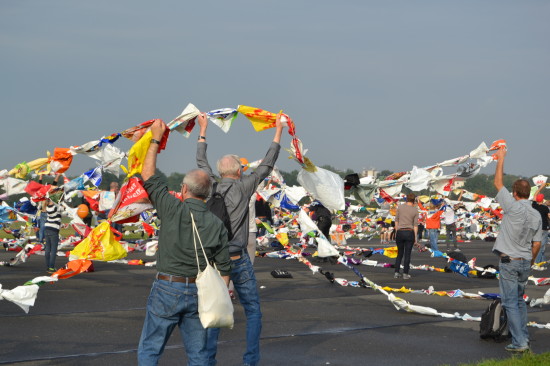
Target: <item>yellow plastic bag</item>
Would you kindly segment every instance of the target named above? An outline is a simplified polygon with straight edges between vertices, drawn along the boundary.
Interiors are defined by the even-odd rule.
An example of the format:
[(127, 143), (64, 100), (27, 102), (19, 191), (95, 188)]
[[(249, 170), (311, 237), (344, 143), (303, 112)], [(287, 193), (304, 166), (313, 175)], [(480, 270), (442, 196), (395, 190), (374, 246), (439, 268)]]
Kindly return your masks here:
[(384, 255), (390, 258), (396, 258), (398, 253), (398, 249), (397, 246), (393, 246), (395, 247), (389, 247), (384, 249)]
[(246, 116), (250, 121), (257, 132), (261, 131), (275, 127), (277, 114), (257, 108), (246, 106), (238, 105), (237, 111)]
[(128, 178), (133, 176), (133, 175), (141, 173), (143, 166), (144, 161), (147, 151), (149, 147), (152, 136), (152, 132), (149, 130), (133, 145), (128, 154)]
[(76, 257), (79, 259), (87, 259), (105, 261), (110, 261), (126, 257), (127, 253), (120, 243), (116, 239), (110, 227), (110, 223), (108, 221), (104, 221), (93, 229), (87, 237), (71, 251), (71, 257)]
[(284, 246), (287, 246), (289, 242), (288, 234), (286, 233), (279, 233), (276, 235), (276, 239)]

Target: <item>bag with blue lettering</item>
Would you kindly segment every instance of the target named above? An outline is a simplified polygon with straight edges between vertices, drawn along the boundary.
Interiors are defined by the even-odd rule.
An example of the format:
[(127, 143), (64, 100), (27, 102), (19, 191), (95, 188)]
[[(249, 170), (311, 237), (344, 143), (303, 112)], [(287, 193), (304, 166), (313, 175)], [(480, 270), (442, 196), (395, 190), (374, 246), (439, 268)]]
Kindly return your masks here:
[(467, 263), (461, 262), (457, 260), (452, 260), (450, 267), (451, 271), (458, 273), (468, 278), (468, 274), (470, 270), (470, 268)]

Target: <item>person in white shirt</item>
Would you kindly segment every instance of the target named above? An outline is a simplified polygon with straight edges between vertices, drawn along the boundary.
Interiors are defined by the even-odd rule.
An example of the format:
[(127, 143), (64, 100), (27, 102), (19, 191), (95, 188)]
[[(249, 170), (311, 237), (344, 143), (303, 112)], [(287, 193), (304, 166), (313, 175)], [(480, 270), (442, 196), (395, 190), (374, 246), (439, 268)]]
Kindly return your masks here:
[(447, 239), (446, 242), (446, 248), (447, 252), (451, 251), (450, 244), (452, 240), (455, 252), (461, 252), (457, 245), (456, 228), (456, 221), (455, 212), (449, 201), (446, 202), (445, 210), (443, 216), (443, 221), (446, 226)]

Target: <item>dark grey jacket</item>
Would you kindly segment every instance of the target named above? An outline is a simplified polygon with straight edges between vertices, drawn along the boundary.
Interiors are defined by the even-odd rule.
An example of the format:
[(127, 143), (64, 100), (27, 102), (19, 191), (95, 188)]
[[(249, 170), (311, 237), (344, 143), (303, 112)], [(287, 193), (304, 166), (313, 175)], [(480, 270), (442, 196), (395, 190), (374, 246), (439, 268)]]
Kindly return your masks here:
[[(231, 228), (234, 235), (233, 239), (229, 243), (229, 250), (230, 256), (241, 253), (247, 247), (249, 231), (248, 215), (250, 198), (260, 184), (272, 171), (279, 154), (280, 148), (280, 144), (273, 141), (263, 160), (256, 170), (249, 175), (242, 175), (239, 180), (228, 178), (222, 178), (217, 187), (217, 192), (223, 192), (228, 191), (225, 195), (225, 202), (231, 222)], [(216, 178), (208, 162), (206, 153), (207, 145), (205, 142), (198, 142), (196, 158), (198, 168), (205, 170), (214, 180)]]

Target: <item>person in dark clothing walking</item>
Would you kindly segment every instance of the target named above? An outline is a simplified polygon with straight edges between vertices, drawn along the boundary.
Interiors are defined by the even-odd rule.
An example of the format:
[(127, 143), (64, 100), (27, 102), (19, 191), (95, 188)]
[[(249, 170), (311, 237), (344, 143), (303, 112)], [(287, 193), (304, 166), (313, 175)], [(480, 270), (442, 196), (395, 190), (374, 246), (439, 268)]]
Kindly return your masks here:
[(318, 201), (315, 201), (308, 207), (311, 218), (315, 221), (319, 229), (328, 240), (330, 240), (329, 232), (332, 225), (332, 216), (330, 211)]

